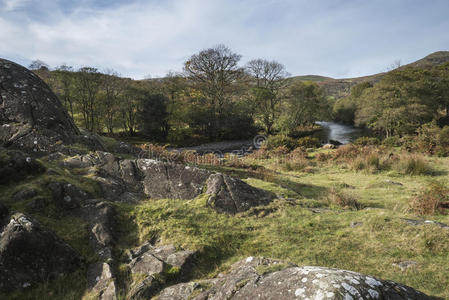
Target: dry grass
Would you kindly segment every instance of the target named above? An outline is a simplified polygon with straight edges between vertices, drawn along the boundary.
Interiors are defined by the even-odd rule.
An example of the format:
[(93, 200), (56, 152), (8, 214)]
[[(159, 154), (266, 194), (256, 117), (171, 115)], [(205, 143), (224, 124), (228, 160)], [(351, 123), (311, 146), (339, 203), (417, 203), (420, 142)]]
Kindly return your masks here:
[(337, 205), (345, 209), (358, 210), (362, 209), (363, 208), (362, 204), (358, 201), (355, 195), (345, 192), (340, 191), (335, 188), (331, 188), (327, 194), (326, 199), (329, 204), (332, 204)]
[(449, 203), (449, 189), (443, 184), (439, 182), (431, 182), (415, 196), (411, 198), (409, 205), (409, 209), (413, 212), (419, 215), (433, 215), (437, 213), (447, 213), (446, 207)]

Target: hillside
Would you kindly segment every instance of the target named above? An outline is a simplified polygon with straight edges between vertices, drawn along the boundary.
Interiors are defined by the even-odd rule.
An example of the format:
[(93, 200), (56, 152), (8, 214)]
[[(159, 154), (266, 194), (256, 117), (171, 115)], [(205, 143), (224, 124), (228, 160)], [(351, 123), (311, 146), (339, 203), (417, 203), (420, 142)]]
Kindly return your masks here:
[[(351, 78), (334, 79), (317, 75), (298, 76), (292, 77), (293, 80), (310, 81), (315, 82), (323, 88), (326, 95), (327, 96), (338, 98), (344, 97), (348, 95), (352, 86), (362, 82), (369, 82), (374, 83), (379, 81), (386, 72), (375, 74), (367, 76)], [(449, 51), (437, 51), (419, 60), (403, 66), (399, 68), (416, 67), (425, 68), (440, 65), (449, 62)]]

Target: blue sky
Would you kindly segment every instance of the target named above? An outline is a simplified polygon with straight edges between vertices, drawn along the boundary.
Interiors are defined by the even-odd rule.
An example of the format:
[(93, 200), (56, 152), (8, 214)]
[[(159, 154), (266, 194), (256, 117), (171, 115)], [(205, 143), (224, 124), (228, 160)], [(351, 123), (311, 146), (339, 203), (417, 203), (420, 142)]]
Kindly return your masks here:
[(253, 58), (273, 59), (283, 63), (292, 75), (316, 74), (338, 78), (361, 76), (384, 71), (395, 61), (400, 59), (403, 64), (409, 63), (436, 51), (449, 49), (449, 0), (439, 0), (283, 0), (126, 0), (78, 0), (0, 0), (0, 56), (27, 66), (34, 59), (43, 60), (53, 67), (66, 63), (75, 67), (92, 66), (101, 69), (112, 68), (124, 76), (139, 79), (149, 74), (155, 77), (162, 76), (169, 71), (181, 71), (183, 62), (191, 55), (202, 49), (223, 43), (242, 56), (242, 64)]

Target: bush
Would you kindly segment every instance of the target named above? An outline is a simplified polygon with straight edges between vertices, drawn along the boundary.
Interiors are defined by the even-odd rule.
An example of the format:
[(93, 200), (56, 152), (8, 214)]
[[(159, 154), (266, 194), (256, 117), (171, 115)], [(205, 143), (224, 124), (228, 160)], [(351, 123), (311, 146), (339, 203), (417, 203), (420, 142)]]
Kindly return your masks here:
[(444, 209), (442, 204), (447, 204), (449, 200), (449, 190), (444, 184), (437, 182), (430, 182), (425, 188), (420, 191), (420, 193), (411, 199), (409, 205), (410, 210), (420, 215), (432, 215), (438, 212), (444, 213)]
[(382, 145), (384, 145), (388, 147), (398, 147), (402, 145), (402, 143), (399, 137), (397, 136), (391, 136), (387, 138), (386, 138), (382, 141)]
[(426, 160), (421, 156), (414, 154), (412, 155), (408, 154), (404, 154), (400, 156), (399, 160), (396, 164), (396, 170), (403, 174), (408, 175), (428, 175), (432, 173), (432, 169)]
[(356, 199), (354, 195), (346, 193), (344, 193), (335, 189), (336, 188), (331, 188), (327, 195), (327, 201), (331, 204), (335, 204), (342, 207), (346, 209), (352, 209), (359, 210), (363, 208), (363, 207), (360, 202)]
[(380, 140), (378, 138), (374, 137), (358, 137), (354, 142), (355, 145), (363, 146), (374, 145), (378, 145), (380, 144)]
[(307, 148), (317, 148), (321, 147), (321, 144), (318, 138), (307, 136), (297, 140), (297, 143), (298, 147)]
[(290, 150), (291, 150), (295, 149), (298, 145), (296, 140), (292, 138), (285, 135), (276, 135), (272, 136), (269, 136), (267, 140), (265, 141), (264, 145), (267, 150), (272, 150), (279, 147), (285, 147)]

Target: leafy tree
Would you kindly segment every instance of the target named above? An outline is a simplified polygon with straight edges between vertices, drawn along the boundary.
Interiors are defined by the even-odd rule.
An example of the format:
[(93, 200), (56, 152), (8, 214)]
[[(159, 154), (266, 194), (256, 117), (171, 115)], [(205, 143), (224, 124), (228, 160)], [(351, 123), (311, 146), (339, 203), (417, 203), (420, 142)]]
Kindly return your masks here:
[(256, 114), (261, 120), (265, 128), (266, 134), (271, 134), (273, 130), (273, 126), (280, 114), (280, 109), (284, 96), (282, 93), (283, 89), (287, 86), (288, 82), (287, 77), (290, 75), (285, 71), (285, 67), (281, 64), (275, 61), (270, 61), (262, 59), (255, 59), (247, 63), (246, 70), (252, 79), (253, 83), (252, 90), (252, 96), (254, 100), (254, 105)]
[(168, 103), (168, 98), (161, 94), (151, 94), (147, 91), (142, 91), (137, 95), (141, 103), (139, 113), (139, 120), (140, 130), (142, 134), (156, 140), (165, 140), (168, 134), (169, 129), (168, 122), (168, 113), (167, 109)]
[(233, 52), (227, 47), (223, 45), (219, 45), (213, 48), (203, 50), (198, 53), (193, 55), (185, 62), (184, 67), (185, 73), (193, 85), (193, 87), (201, 92), (201, 96), (208, 100), (207, 104), (211, 107), (208, 119), (210, 138), (217, 138), (220, 134), (221, 124), (224, 119), (226, 106), (231, 100), (233, 93), (233, 87), (237, 81), (243, 76), (243, 70), (237, 66), (241, 56)]
[(304, 83), (302, 82), (298, 82), (290, 87), (288, 101), (285, 111), (285, 120), (284, 129), (290, 134), (294, 133), (297, 128), (301, 126), (310, 125), (314, 124), (318, 120), (326, 119), (329, 114), (329, 107), (328, 102), (324, 96), (320, 87), (314, 83), (308, 82)]
[(365, 90), (374, 86), (368, 82), (362, 82), (352, 87), (350, 95), (346, 97), (339, 99), (334, 103), (333, 110), (333, 119), (338, 122), (342, 122), (343, 123), (352, 125), (354, 124), (355, 114), (358, 107), (359, 101), (360, 103), (360, 98)]
[(431, 70), (414, 68), (408, 68), (404, 69), (398, 69), (386, 74), (380, 82), (362, 94), (360, 101), (359, 107), (356, 113), (355, 124), (361, 126), (367, 126), (381, 133), (387, 137), (394, 135), (401, 135), (414, 133), (420, 125), (429, 122), (438, 115), (438, 103), (436, 100), (439, 92)]

